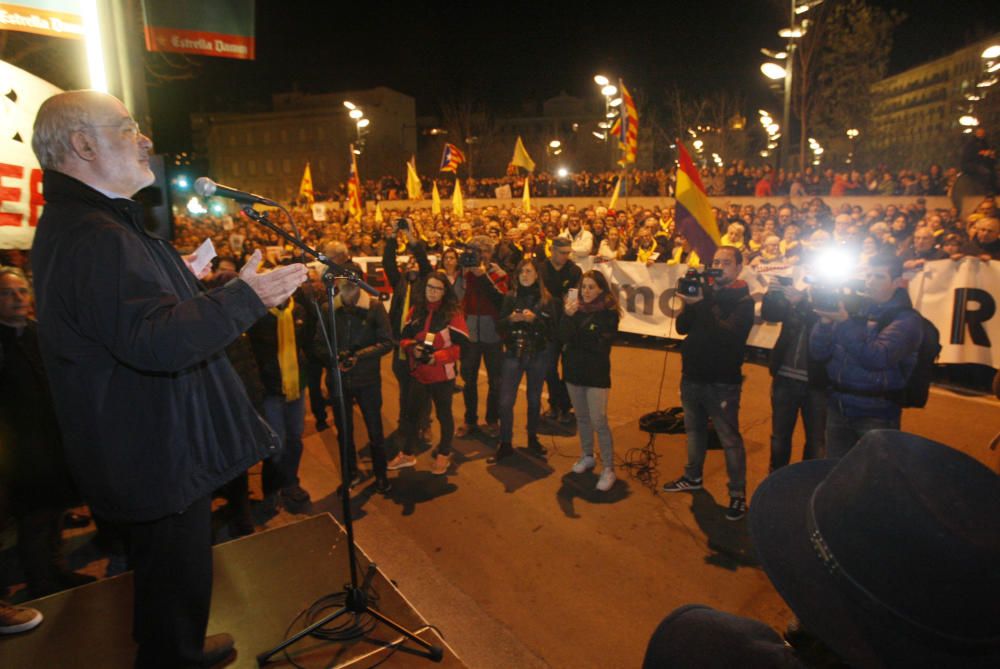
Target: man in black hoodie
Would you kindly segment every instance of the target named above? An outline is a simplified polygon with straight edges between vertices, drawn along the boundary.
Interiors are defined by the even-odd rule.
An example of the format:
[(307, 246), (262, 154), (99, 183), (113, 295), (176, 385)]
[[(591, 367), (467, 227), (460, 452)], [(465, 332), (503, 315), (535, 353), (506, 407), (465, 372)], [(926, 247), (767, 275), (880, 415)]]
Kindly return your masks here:
[(738, 419), (742, 380), (742, 366), (747, 338), (754, 322), (754, 308), (747, 284), (738, 278), (742, 270), (742, 253), (734, 247), (721, 247), (716, 250), (711, 266), (723, 272), (711, 286), (706, 286), (698, 296), (680, 295), (685, 305), (677, 320), (677, 333), (688, 335), (682, 344), (682, 369), (681, 394), (687, 438), (688, 462), (683, 476), (664, 485), (665, 492), (692, 491), (702, 489), (702, 472), (707, 446), (707, 425), (710, 417), (724, 449), (730, 501), (725, 518), (737, 521), (745, 516), (747, 508), (745, 486), (746, 457)]

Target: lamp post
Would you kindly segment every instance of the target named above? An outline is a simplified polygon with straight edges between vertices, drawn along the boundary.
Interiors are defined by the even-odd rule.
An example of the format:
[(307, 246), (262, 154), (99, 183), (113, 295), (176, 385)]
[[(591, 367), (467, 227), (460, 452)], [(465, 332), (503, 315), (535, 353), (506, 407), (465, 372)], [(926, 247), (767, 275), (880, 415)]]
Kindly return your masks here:
[[(618, 93), (617, 87), (610, 83), (609, 77), (599, 74), (594, 76), (594, 81), (600, 88), (601, 93), (604, 97), (605, 103), (604, 116), (601, 122), (598, 123), (598, 127), (601, 128), (601, 132), (593, 132), (594, 136), (601, 140), (608, 146), (610, 145), (610, 130), (613, 125), (612, 121), (619, 113), (616, 108), (620, 106), (622, 102), (621, 98), (616, 97)], [(612, 168), (614, 162), (610, 149), (605, 149), (610, 157)]]

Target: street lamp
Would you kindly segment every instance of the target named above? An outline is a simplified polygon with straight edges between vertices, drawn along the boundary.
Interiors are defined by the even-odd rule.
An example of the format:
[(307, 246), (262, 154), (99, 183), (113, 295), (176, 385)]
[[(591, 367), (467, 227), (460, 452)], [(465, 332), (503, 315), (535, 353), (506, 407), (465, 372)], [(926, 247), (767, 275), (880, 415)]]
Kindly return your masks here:
[(609, 85), (610, 81), (607, 77), (601, 74), (596, 74), (593, 79), (598, 86), (603, 87)]
[(610, 132), (606, 131), (612, 127), (611, 119), (617, 118), (619, 112), (617, 109), (622, 103), (622, 99), (618, 96), (618, 88), (611, 83), (608, 77), (602, 74), (597, 74), (593, 78), (605, 100), (605, 109), (604, 120), (597, 125), (602, 131), (594, 131), (592, 134), (607, 145), (610, 146)]
[(781, 80), (787, 77), (786, 68), (776, 63), (770, 62), (765, 62), (760, 67), (761, 72), (767, 77), (772, 80)]

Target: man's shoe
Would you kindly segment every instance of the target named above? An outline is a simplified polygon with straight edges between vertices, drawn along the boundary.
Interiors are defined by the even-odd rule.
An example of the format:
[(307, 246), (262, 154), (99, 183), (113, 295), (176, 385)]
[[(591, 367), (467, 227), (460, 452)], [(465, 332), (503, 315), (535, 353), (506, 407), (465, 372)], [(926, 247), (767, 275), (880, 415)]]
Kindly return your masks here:
[(609, 466), (605, 466), (596, 485), (596, 489), (602, 492), (606, 492), (611, 489), (617, 479), (616, 475), (613, 468)]
[(559, 423), (563, 425), (568, 425), (572, 424), (575, 420), (575, 416), (572, 411), (565, 411), (560, 413), (558, 420)]
[(387, 465), (387, 469), (391, 471), (399, 470), (408, 467), (414, 467), (416, 463), (416, 458), (412, 455), (408, 455), (400, 451)]
[(467, 423), (462, 423), (456, 428), (455, 433), (455, 438), (462, 438), (467, 436), (475, 430), (475, 426)]
[(311, 503), (310, 494), (298, 485), (294, 485), (281, 490), (281, 496), (284, 507), (290, 512), (294, 514), (299, 514), (306, 513), (309, 509)]
[(662, 488), (664, 492), (680, 492), (701, 490), (703, 487), (702, 479), (692, 480), (685, 476), (681, 476), (681, 477), (673, 481), (665, 483)]
[(527, 449), (529, 453), (544, 460), (547, 456), (548, 450), (536, 437), (533, 436), (529, 438)]
[(326, 430), (330, 427), (328, 422), (324, 419), (317, 419), (315, 425), (317, 432), (321, 432)]
[(445, 455), (437, 454), (434, 458), (431, 468), (431, 473), (440, 476), (446, 474), (450, 466), (450, 457)]
[(493, 455), (489, 456), (487, 459), (487, 464), (495, 464), (504, 459), (513, 455), (514, 451), (510, 442), (501, 442), (498, 446)]
[(553, 407), (546, 412), (542, 414), (542, 418), (549, 420), (557, 420), (561, 412), (557, 408)]
[(91, 523), (91, 517), (84, 514), (79, 514), (69, 511), (64, 514), (63, 521), (64, 528), (71, 529), (77, 529), (86, 527)]
[(213, 667), (229, 657), (233, 653), (234, 647), (234, 639), (229, 633), (221, 633), (206, 637), (203, 646), (202, 658), (199, 662), (200, 666), (205, 667)]
[(572, 466), (572, 472), (576, 474), (581, 474), (596, 467), (596, 462), (593, 456), (588, 455), (584, 455)]
[(35, 609), (28, 607), (15, 606), (0, 600), (0, 634), (6, 635), (20, 633), (33, 629), (42, 623), (43, 617), (41, 612)]
[(374, 486), (374, 490), (379, 493), (384, 495), (391, 490), (391, 483), (386, 474), (376, 474)]
[(491, 423), (487, 423), (483, 429), (484, 433), (491, 438), (498, 438), (500, 431), (500, 427), (498, 422), (493, 422)]
[(730, 497), (730, 502), (727, 510), (725, 514), (725, 519), (732, 521), (743, 519), (747, 512), (747, 505), (745, 497)]

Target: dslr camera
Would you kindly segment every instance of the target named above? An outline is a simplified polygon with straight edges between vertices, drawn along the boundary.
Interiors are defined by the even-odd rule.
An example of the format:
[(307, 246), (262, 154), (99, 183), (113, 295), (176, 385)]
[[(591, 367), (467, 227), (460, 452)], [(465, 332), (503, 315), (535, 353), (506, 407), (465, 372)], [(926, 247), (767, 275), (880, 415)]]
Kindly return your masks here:
[(462, 251), (458, 258), (458, 266), (465, 268), (469, 268), (480, 267), (482, 260), (479, 248), (473, 245), (463, 245)]
[(695, 297), (702, 293), (705, 287), (709, 285), (709, 278), (715, 279), (721, 277), (723, 273), (722, 269), (714, 268), (708, 268), (700, 271), (692, 268), (688, 270), (684, 277), (680, 278), (677, 285), (677, 293), (684, 296)]
[(424, 341), (416, 343), (414, 347), (414, 359), (419, 364), (432, 364), (434, 355), (434, 333), (426, 333)]
[(355, 352), (352, 350), (343, 350), (338, 353), (338, 366), (339, 366), (345, 369), (350, 369), (356, 364), (357, 360)]
[(395, 223), (395, 227), (397, 231), (407, 231), (409, 228), (409, 223), (408, 219), (402, 217), (396, 219)]

